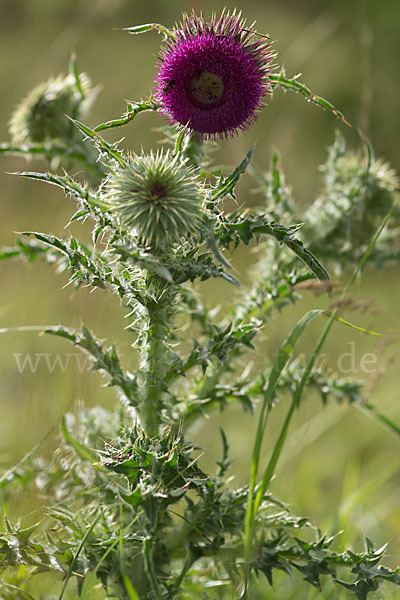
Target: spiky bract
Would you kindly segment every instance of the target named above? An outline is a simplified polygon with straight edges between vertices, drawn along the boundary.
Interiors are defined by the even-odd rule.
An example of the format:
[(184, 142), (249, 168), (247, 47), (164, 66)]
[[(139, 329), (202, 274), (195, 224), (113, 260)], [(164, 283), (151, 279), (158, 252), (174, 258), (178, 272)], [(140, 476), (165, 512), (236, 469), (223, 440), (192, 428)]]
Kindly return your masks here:
[(162, 50), (156, 77), (155, 97), (161, 103), (161, 110), (168, 118), (171, 123), (186, 127), (188, 132), (196, 134), (199, 138), (213, 140), (235, 135), (241, 130), (245, 130), (255, 119), (257, 110), (263, 106), (266, 97), (271, 91), (269, 76), (273, 69), (272, 61), (275, 55), (271, 50), (271, 43), (267, 36), (260, 36), (250, 28), (245, 27), (245, 20), (238, 14), (223, 11), (219, 19), (214, 14), (208, 23), (202, 15), (198, 16), (193, 12), (190, 16), (184, 14), (182, 24), (176, 24), (172, 36)]
[(12, 116), (9, 128), (13, 144), (36, 143), (43, 143), (53, 141), (68, 141), (76, 135), (76, 129), (66, 115), (76, 119), (84, 117), (93, 102), (96, 92), (92, 87), (89, 77), (82, 72), (79, 76), (79, 85), (74, 75), (71, 73), (67, 75), (52, 78), (34, 88), (18, 106)]
[(109, 178), (105, 186), (105, 198), (119, 219), (122, 226), (138, 236), (139, 243), (153, 249), (168, 248), (182, 238), (186, 238), (197, 230), (201, 211), (201, 187), (194, 169), (166, 152), (161, 151), (147, 155), (128, 155), (124, 166), (120, 166)]

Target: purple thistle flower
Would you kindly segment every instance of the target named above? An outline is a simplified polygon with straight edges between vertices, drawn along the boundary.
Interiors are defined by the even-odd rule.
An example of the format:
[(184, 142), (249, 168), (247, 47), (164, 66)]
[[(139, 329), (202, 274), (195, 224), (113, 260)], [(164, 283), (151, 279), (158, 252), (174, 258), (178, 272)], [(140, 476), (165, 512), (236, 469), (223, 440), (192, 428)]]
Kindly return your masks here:
[(201, 139), (215, 140), (235, 135), (240, 130), (245, 130), (255, 121), (256, 113), (265, 103), (265, 99), (271, 92), (269, 76), (273, 69), (272, 61), (276, 55), (271, 51), (271, 41), (265, 36), (260, 36), (251, 29), (245, 29), (245, 23), (240, 14), (223, 12), (218, 22), (214, 14), (208, 24), (202, 14), (198, 17), (194, 12), (189, 16), (185, 14), (182, 23), (174, 27), (173, 35), (162, 50), (155, 81), (155, 96), (161, 107), (161, 112), (165, 114), (171, 123), (186, 127), (188, 132), (196, 135)]

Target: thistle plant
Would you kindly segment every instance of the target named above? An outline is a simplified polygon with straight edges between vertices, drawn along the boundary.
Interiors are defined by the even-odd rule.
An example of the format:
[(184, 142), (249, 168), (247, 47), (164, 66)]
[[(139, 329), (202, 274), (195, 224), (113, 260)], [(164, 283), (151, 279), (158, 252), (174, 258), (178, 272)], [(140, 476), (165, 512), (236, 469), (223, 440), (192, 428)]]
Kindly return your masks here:
[[(88, 598), (132, 600), (301, 598), (296, 572), (324, 598), (331, 583), (338, 594), (365, 599), (385, 582), (391, 590), (400, 584), (400, 571), (381, 564), (386, 547), (377, 548), (367, 537), (363, 551), (342, 547), (338, 538), (319, 529), (309, 517), (296, 516), (285, 499), (274, 498), (270, 489), (295, 411), (305, 403), (311, 390), (317, 390), (324, 405), (335, 400), (362, 407), (399, 437), (400, 427), (365, 400), (361, 381), (330, 375), (315, 363), (332, 328), (351, 326), (338, 311), (346, 299), (346, 289), (334, 298), (329, 273), (341, 274), (350, 263), (355, 271), (347, 289), (366, 264), (378, 266), (399, 259), (398, 179), (388, 165), (373, 157), (370, 145), (365, 143), (365, 156), (347, 152), (340, 134), (328, 154), (324, 190), (304, 214), (299, 213), (286, 185), (278, 154), (274, 153), (268, 172), (252, 163), (253, 148), (230, 174), (206, 168), (214, 143), (237, 134), (255, 122), (257, 112), (277, 88), (296, 91), (345, 123), (342, 113), (299, 81), (274, 70), (270, 39), (246, 24), (239, 14), (226, 12), (209, 20), (193, 13), (172, 29), (153, 23), (125, 29), (132, 34), (156, 30), (165, 36), (150, 99), (128, 102), (126, 114), (92, 128), (82, 122), (85, 85), (73, 62), (72, 75), (40, 86), (17, 110), (10, 131), (14, 143), (2, 145), (3, 153), (41, 154), (53, 170), (44, 172), (21, 171), (18, 175), (58, 186), (78, 205), (69, 222), (94, 224), (91, 242), (34, 231), (23, 232), (15, 246), (1, 249), (0, 259), (41, 259), (65, 272), (74, 287), (87, 286), (116, 294), (126, 310), (132, 345), (141, 354), (136, 370), (127, 370), (115, 347), (104, 344), (87, 327), (47, 326), (42, 332), (69, 342), (86, 354), (116, 391), (117, 407), (80, 409), (62, 418), (60, 446), (54, 457), (46, 460), (32, 452), (0, 478), (6, 502), (12, 502), (14, 491), (43, 494), (47, 506), (45, 519), (25, 529), (4, 514), (0, 538), (1, 598)], [(202, 468), (200, 449), (190, 441), (194, 426), (206, 427), (206, 417), (217, 409), (227, 410), (234, 402), (253, 412), (257, 428), (249, 461), (249, 484), (234, 488), (228, 436), (221, 430), (222, 455), (213, 474)], [(267, 322), (298, 301), (305, 286), (323, 290), (325, 307), (305, 312), (261, 371), (247, 367)], [(156, 111), (164, 122), (165, 148), (138, 155), (106, 140), (99, 132), (135, 124), (134, 119), (143, 111)], [(220, 316), (200, 296), (193, 282), (222, 278), (235, 292), (228, 317)], [(259, 257), (250, 289), (245, 289), (229, 263), (229, 249), (257, 240)], [(236, 185), (247, 170), (263, 194), (264, 204), (255, 210), (224, 210), (224, 199), (235, 197)], [(267, 431), (276, 440), (265, 466), (262, 457), (263, 441), (272, 409), (288, 401), (287, 413), (279, 431)], [(296, 344), (318, 320), (322, 331), (312, 353), (303, 359), (296, 355)], [(87, 166), (88, 180), (54, 170), (54, 156), (59, 164)], [(283, 589), (281, 572), (293, 584)]]

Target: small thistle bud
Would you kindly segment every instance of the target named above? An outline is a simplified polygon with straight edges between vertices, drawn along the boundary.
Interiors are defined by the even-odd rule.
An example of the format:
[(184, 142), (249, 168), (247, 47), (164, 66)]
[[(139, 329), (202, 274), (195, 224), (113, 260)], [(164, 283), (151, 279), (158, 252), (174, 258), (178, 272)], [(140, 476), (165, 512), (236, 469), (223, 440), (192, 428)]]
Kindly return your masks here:
[[(305, 224), (303, 232), (311, 244), (311, 248), (318, 256), (345, 256), (351, 260), (359, 260), (396, 198), (399, 188), (399, 180), (394, 170), (386, 163), (380, 159), (375, 159), (370, 149), (366, 148), (365, 155), (346, 150), (343, 137), (339, 133), (329, 152), (327, 163), (323, 167), (325, 174), (325, 189), (322, 194), (309, 208), (305, 216)], [(380, 237), (378, 246), (392, 239), (390, 223)], [(396, 228), (400, 214), (398, 209), (393, 212), (393, 223)]]
[(238, 14), (224, 11), (219, 19), (214, 15), (208, 23), (202, 15), (198, 16), (193, 12), (190, 16), (184, 14), (182, 23), (175, 25), (173, 35), (162, 50), (155, 81), (155, 96), (161, 106), (161, 110), (168, 118), (170, 123), (180, 125), (201, 139), (215, 140), (234, 135), (240, 130), (245, 130), (255, 121), (257, 111), (264, 105), (264, 99), (271, 91), (269, 76), (273, 69), (272, 62), (275, 56), (270, 47), (271, 43), (269, 38), (245, 27), (246, 23)]
[(19, 105), (11, 117), (9, 129), (13, 144), (35, 143), (42, 143), (56, 140), (67, 141), (74, 137), (76, 129), (66, 115), (79, 120), (84, 117), (91, 105), (96, 94), (87, 75), (83, 73), (79, 75), (79, 86), (74, 75), (71, 73), (66, 76), (60, 76), (52, 78), (33, 89)]
[(161, 152), (141, 156), (129, 155), (124, 166), (120, 166), (109, 178), (105, 186), (105, 199), (119, 219), (122, 226), (138, 236), (139, 243), (154, 250), (167, 248), (198, 229), (201, 203), (201, 188), (194, 169), (172, 157), (169, 152)]

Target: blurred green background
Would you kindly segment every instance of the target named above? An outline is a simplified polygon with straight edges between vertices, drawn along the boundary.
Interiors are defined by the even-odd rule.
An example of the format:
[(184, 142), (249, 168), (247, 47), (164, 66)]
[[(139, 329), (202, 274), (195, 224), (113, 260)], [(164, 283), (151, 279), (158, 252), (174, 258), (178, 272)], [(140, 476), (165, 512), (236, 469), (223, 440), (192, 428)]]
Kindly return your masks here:
[[(256, 124), (246, 133), (221, 145), (215, 157), (220, 164), (236, 165), (255, 142), (257, 163), (267, 169), (273, 148), (281, 150), (283, 166), (300, 211), (314, 199), (322, 183), (318, 167), (325, 159), (327, 145), (333, 141), (335, 127), (342, 129), (351, 147), (359, 145), (358, 127), (371, 138), (376, 154), (384, 156), (395, 168), (400, 166), (399, 66), (400, 46), (400, 5), (398, 0), (336, 0), (331, 2), (282, 0), (263, 2), (248, 0), (242, 8), (249, 23), (257, 19), (257, 29), (274, 37), (279, 65), (285, 65), (288, 76), (302, 71), (302, 81), (343, 111), (353, 128), (344, 127), (331, 115), (305, 102), (302, 97), (277, 91), (269, 106), (261, 113)], [(226, 1), (94, 0), (0, 0), (0, 55), (1, 101), (0, 140), (8, 140), (7, 123), (15, 104), (36, 84), (67, 69), (71, 50), (77, 53), (78, 67), (103, 87), (89, 119), (90, 126), (120, 115), (125, 109), (124, 99), (137, 100), (149, 94), (161, 37), (154, 33), (134, 37), (113, 28), (155, 21), (170, 27), (183, 11), (203, 10), (206, 15), (222, 9)], [(399, 440), (356, 408), (331, 404), (325, 410), (312, 394), (297, 415), (273, 491), (297, 513), (307, 515), (327, 532), (346, 529), (339, 542), (352, 543), (367, 534), (379, 544), (390, 541), (388, 561), (394, 566), (400, 553), (400, 515)], [(0, 469), (10, 467), (55, 427), (38, 452), (53, 452), (60, 415), (75, 408), (76, 403), (114, 405), (114, 393), (105, 387), (99, 375), (80, 370), (75, 350), (61, 342), (32, 333), (10, 332), (1, 334)], [(118, 298), (84, 290), (63, 289), (66, 275), (57, 276), (47, 264), (1, 263), (0, 328), (61, 323), (74, 328), (85, 322), (99, 337), (117, 345), (128, 367), (135, 363)], [(5, 172), (27, 169), (25, 161), (1, 156), (0, 175), (1, 204), (0, 239), (2, 245), (12, 244), (16, 231), (33, 230), (62, 234), (74, 207), (58, 189), (12, 177)], [(400, 421), (398, 343), (380, 347), (374, 339), (337, 325), (326, 347), (333, 368), (341, 354), (355, 348), (356, 376), (368, 379), (372, 402), (393, 419)], [(226, 427), (234, 460), (232, 470), (237, 484), (246, 484), (255, 418), (232, 406), (226, 414), (212, 414), (204, 429), (191, 432), (206, 452), (205, 465), (210, 468), (220, 452), (218, 426)], [(368, 271), (353, 293), (357, 299), (373, 301), (368, 312), (348, 314), (350, 320), (396, 336), (399, 331), (400, 269), (395, 266), (379, 273)], [(123, 144), (137, 151), (156, 145), (163, 117), (147, 112), (108, 140), (125, 137)], [(307, 297), (293, 309), (275, 317), (266, 329), (262, 351), (272, 352), (295, 320), (311, 305), (324, 305), (324, 300)], [(36, 372), (19, 372), (15, 356), (41, 353), (74, 354), (66, 371), (57, 368), (51, 373), (42, 362)], [(210, 306), (233, 298), (229, 284), (212, 282), (197, 287)], [(238, 278), (250, 284), (249, 264), (257, 258), (254, 249), (232, 255)], [(378, 355), (377, 370), (367, 375), (360, 370), (360, 360), (367, 351)], [(241, 185), (240, 202), (250, 206), (258, 201), (249, 178)], [(273, 416), (266, 446), (271, 445), (285, 407), (279, 407)], [(299, 350), (311, 349), (318, 333), (316, 327)], [(12, 509), (22, 513), (28, 503), (22, 499)], [(28, 169), (43, 169), (42, 163), (31, 162)], [(261, 353), (256, 364), (267, 364)]]

